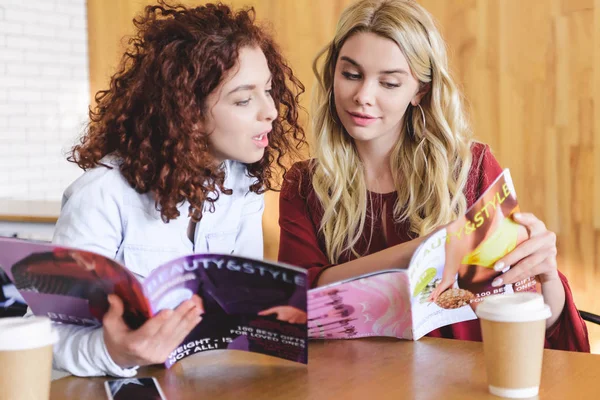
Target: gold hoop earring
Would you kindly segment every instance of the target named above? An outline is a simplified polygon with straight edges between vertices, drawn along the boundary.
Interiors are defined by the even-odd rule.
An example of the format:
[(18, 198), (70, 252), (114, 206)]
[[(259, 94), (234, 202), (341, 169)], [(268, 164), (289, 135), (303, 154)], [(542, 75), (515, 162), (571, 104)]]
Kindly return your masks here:
[(417, 104), (417, 106), (419, 109), (421, 113), (423, 125), (423, 130), (427, 129), (426, 128), (426, 123), (425, 114), (423, 108), (419, 105), (421, 104)]
[(329, 93), (328, 100), (329, 110), (331, 115), (334, 120), (335, 121), (339, 121), (335, 107), (333, 96), (333, 90), (330, 90)]
[(420, 105), (420, 104), (415, 105), (417, 106), (412, 106), (410, 116), (410, 118), (407, 118), (406, 126), (407, 130), (412, 136), (416, 136), (416, 132), (414, 127), (413, 124), (409, 123), (409, 120), (412, 120), (412, 114), (414, 110), (414, 109), (418, 107), (421, 113), (423, 126), (423, 132), (426, 128), (426, 123), (425, 114), (423, 109)]

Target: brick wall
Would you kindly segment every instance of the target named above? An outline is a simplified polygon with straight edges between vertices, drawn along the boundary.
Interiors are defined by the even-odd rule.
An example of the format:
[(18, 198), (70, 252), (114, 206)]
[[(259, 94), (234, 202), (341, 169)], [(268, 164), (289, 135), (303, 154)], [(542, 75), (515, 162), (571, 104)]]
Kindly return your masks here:
[(83, 131), (89, 99), (89, 81), (87, 47), (86, 0), (0, 0), (0, 197), (34, 200), (59, 200), (65, 187), (80, 174), (80, 170), (65, 160), (65, 153)]

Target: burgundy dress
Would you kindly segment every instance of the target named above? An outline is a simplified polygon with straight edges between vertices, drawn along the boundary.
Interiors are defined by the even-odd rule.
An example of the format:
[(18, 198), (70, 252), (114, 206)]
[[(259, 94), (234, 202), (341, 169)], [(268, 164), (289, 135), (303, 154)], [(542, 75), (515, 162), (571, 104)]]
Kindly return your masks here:
[[(322, 206), (312, 188), (310, 161), (304, 161), (295, 164), (289, 171), (283, 184), (280, 199), (280, 213), (279, 222), (281, 230), (279, 253), (279, 261), (307, 268), (311, 287), (315, 286), (319, 274), (326, 268), (331, 266), (325, 252), (324, 238), (318, 232), (323, 212)], [(370, 193), (371, 197), (368, 206), (368, 213), (380, 211), (376, 218), (367, 218), (365, 225), (364, 234), (355, 247), (358, 253), (367, 255), (413, 239), (409, 234), (408, 222), (396, 223), (393, 217), (393, 208), (397, 195), (393, 192), (385, 194)], [(559, 272), (560, 277), (565, 289), (566, 298), (563, 312), (557, 321), (546, 333), (545, 347), (554, 349), (589, 352), (590, 348), (586, 325), (578, 312), (566, 277)], [(474, 144), (472, 148), (473, 156), (473, 163), (465, 190), (467, 204), (469, 208), (503, 170), (486, 145)], [(471, 320), (450, 325), (432, 331), (426, 336), (482, 341), (479, 320)], [(340, 264), (350, 261), (355, 258), (352, 254), (344, 254), (340, 260)], [(381, 210), (385, 210), (385, 233), (382, 221)]]

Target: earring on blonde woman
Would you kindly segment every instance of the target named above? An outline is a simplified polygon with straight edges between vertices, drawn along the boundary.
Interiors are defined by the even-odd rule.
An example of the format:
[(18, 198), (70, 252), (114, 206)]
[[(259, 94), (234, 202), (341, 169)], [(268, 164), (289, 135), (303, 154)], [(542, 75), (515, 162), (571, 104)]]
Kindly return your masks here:
[(336, 122), (337, 120), (337, 114), (335, 110), (335, 108), (333, 96), (333, 91), (332, 89), (329, 93), (328, 100), (329, 110), (331, 115)]
[[(420, 104), (416, 104), (411, 110), (411, 117), (413, 109), (418, 107), (421, 113), (423, 126), (423, 131), (425, 130), (426, 126), (426, 122), (424, 110)], [(413, 118), (407, 118), (407, 131), (414, 136), (415, 136), (415, 130), (413, 125), (408, 123), (408, 119), (409, 120)]]
[(426, 128), (426, 125), (425, 114), (423, 109), (421, 105), (420, 107), (420, 104), (417, 104), (417, 108), (418, 107), (420, 111), (422, 116), (423, 126), (423, 130), (427, 129)]

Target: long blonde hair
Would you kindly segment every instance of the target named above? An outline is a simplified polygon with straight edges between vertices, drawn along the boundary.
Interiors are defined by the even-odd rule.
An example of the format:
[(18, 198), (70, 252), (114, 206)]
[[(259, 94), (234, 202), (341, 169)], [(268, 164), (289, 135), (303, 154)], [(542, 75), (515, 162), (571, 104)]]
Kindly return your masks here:
[[(333, 102), (333, 84), (335, 68), (340, 49), (349, 37), (358, 32), (370, 32), (392, 40), (397, 44), (406, 58), (413, 74), (422, 85), (430, 85), (429, 90), (420, 103), (425, 115), (425, 126), (420, 111), (412, 107), (406, 112), (400, 137), (392, 152), (390, 164), (397, 196), (393, 211), (396, 222), (408, 221), (412, 235), (426, 235), (440, 225), (450, 222), (466, 210), (466, 200), (463, 193), (471, 164), (471, 132), (464, 113), (460, 93), (449, 74), (445, 44), (429, 13), (413, 0), (362, 0), (344, 10), (339, 20), (334, 38), (317, 56), (313, 64), (313, 69), (318, 81), (313, 100), (313, 130), (315, 137), (315, 160), (312, 184), (324, 212), (320, 228), (325, 240), (327, 254), (331, 263), (336, 263), (342, 254), (348, 251), (360, 256), (354, 248), (363, 232), (367, 218), (367, 190), (363, 166), (352, 141), (339, 122)], [(319, 68), (319, 60), (324, 56), (324, 64)]]

